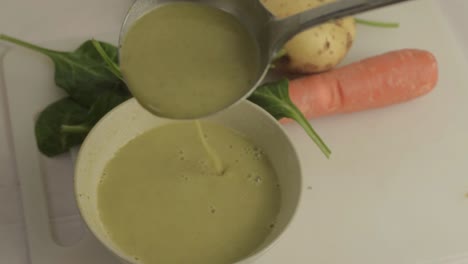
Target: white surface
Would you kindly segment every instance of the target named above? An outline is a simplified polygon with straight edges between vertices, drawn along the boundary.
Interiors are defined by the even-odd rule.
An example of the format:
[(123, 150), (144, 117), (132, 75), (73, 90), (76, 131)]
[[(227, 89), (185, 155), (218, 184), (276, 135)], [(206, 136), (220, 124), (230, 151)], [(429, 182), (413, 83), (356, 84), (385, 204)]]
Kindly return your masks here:
[[(399, 194), (417, 196), (413, 202), (406, 202), (406, 210), (410, 216), (416, 212), (411, 206), (432, 204), (435, 208), (433, 214), (429, 214), (425, 221), (414, 223), (419, 227), (411, 233), (412, 240), (400, 242), (396, 247), (387, 241), (372, 241), (393, 253), (390, 257), (378, 251), (367, 252), (368, 258), (365, 263), (390, 263), (396, 257), (403, 256), (408, 257), (398, 263), (411, 263), (410, 256), (421, 256), (422, 252), (433, 256), (433, 261), (421, 259), (420, 263), (467, 263), (466, 258), (458, 248), (451, 246), (452, 240), (445, 240), (455, 225), (437, 226), (435, 238), (442, 242), (441, 251), (421, 252), (421, 248), (429, 244), (423, 227), (430, 223), (435, 224), (444, 217), (456, 222), (462, 219), (442, 213), (455, 209), (451, 206), (437, 210), (442, 203), (454, 198), (457, 206), (463, 206), (460, 213), (465, 213), (468, 207), (460, 192), (468, 189), (467, 185), (456, 185), (453, 180), (462, 175), (450, 174), (450, 162), (461, 162), (464, 153), (448, 153), (442, 160), (452, 157), (454, 159), (443, 162), (445, 171), (435, 171), (431, 169), (434, 163), (441, 164), (440, 153), (431, 149), (433, 141), (429, 143), (415, 148), (415, 153), (400, 153), (401, 158), (410, 158), (412, 162), (403, 160), (400, 164), (391, 166), (394, 172), (400, 172), (411, 165), (416, 153), (419, 160), (425, 158), (426, 175), (443, 174), (445, 179), (435, 177), (419, 178), (426, 176), (409, 177), (380, 182), (376, 181), (364, 182), (360, 175), (356, 175), (359, 170), (359, 165), (370, 166), (362, 162), (366, 156), (353, 153), (354, 164), (349, 164), (350, 176), (343, 178), (332, 178), (319, 179), (312, 177), (326, 169), (329, 174), (335, 168), (324, 168), (311, 170), (310, 183), (314, 186), (342, 186), (329, 194), (327, 201), (336, 206), (350, 205), (355, 213), (363, 211), (365, 205), (374, 205), (378, 202), (365, 199), (365, 187), (373, 185), (382, 187), (382, 197), (386, 205), (390, 205), (397, 200)], [(82, 37), (87, 38), (103, 32), (116, 32), (127, 8), (131, 4), (131, 0), (108, 0), (92, 1), (54, 0), (28, 1), (2, 0), (0, 4), (0, 31), (31, 41), (41, 42), (59, 39)], [(434, 96), (388, 111), (382, 110), (359, 114), (325, 119), (315, 122), (327, 140), (333, 142), (334, 153), (339, 155), (340, 147), (354, 142), (363, 144), (353, 148), (367, 155), (378, 156), (387, 159), (396, 153), (398, 144), (391, 148), (392, 152), (383, 152), (379, 145), (373, 146), (369, 144), (369, 140), (384, 142), (390, 140), (383, 131), (381, 120), (395, 124), (390, 131), (400, 136), (406, 132), (410, 137), (404, 143), (413, 144), (431, 139), (426, 132), (413, 129), (414, 122), (420, 122), (427, 125), (436, 123), (428, 112), (424, 102), (436, 103), (436, 111), (447, 107), (452, 115), (459, 122), (449, 123), (440, 115), (435, 114), (435, 120), (441, 121), (436, 128), (440, 132), (442, 143), (446, 143), (448, 132), (461, 133), (454, 130), (454, 124), (460, 124), (467, 112), (458, 112), (457, 107), (467, 103), (461, 98), (453, 98), (454, 102), (438, 101), (437, 92)], [(5, 87), (0, 83), (0, 255), (0, 263), (22, 264), (28, 263), (22, 221), (11, 141), (10, 124), (6, 109)], [(468, 0), (439, 0), (442, 9), (460, 46), (468, 47), (468, 34), (465, 17), (468, 10)], [(356, 243), (351, 248), (341, 249), (339, 243), (330, 243), (330, 236), (337, 233), (324, 234), (325, 228), (321, 233), (309, 234), (302, 232), (304, 236), (320, 237), (320, 246), (327, 246), (329, 250), (344, 252), (342, 256), (331, 255), (322, 259), (318, 263), (335, 263), (340, 257), (349, 258), (360, 252), (361, 245)], [(303, 256), (296, 263), (310, 262), (321, 252), (313, 251), (314, 245), (304, 243), (300, 245), (284, 242), (284, 247), (291, 247), (290, 255), (277, 255), (273, 251), (270, 258), (266, 257), (261, 263), (274, 263), (271, 259), (276, 259), (291, 262), (287, 257), (293, 257), (297, 254)], [(337, 224), (336, 229), (342, 232), (343, 240), (363, 228), (360, 222), (343, 223), (348, 211), (334, 212), (330, 206), (329, 211), (322, 211), (340, 217), (323, 225)], [(376, 132), (369, 137), (362, 136), (351, 139), (343, 136), (344, 127), (362, 125), (371, 126), (374, 121)], [(437, 34), (431, 35), (414, 30), (410, 39), (416, 44), (422, 39), (426, 40), (423, 46), (432, 45), (443, 45), (445, 40)], [(431, 18), (424, 26), (418, 17), (427, 15), (425, 10), (418, 9), (407, 23), (432, 32), (435, 22)], [(454, 66), (449, 66), (446, 73), (453, 77), (451, 88), (463, 88), (464, 73), (456, 67), (454, 71), (447, 71)], [(400, 218), (395, 222), (380, 218), (380, 224), (386, 225), (395, 236), (403, 230), (405, 219)], [(462, 57), (468, 58), (468, 53), (464, 51), (455, 57), (444, 57), (447, 65), (460, 64)], [(60, 192), (64, 185), (54, 181), (57, 185), (50, 186), (58, 199), (68, 196)], [(395, 187), (402, 183), (423, 184), (414, 190), (410, 188), (402, 190)], [(374, 34), (386, 34), (381, 37), (374, 35), (376, 40), (392, 43), (395, 39), (386, 39), (387, 34), (377, 29)], [(443, 192), (429, 193), (432, 187), (440, 191), (449, 189), (455, 191), (452, 196), (445, 197)], [(63, 211), (57, 210), (54, 215), (58, 217), (71, 213), (69, 207), (62, 207)], [(403, 112), (412, 114), (413, 119), (402, 121), (398, 118)], [(290, 132), (300, 140), (302, 136), (299, 129), (293, 127)], [(383, 214), (389, 219), (396, 220), (390, 209)], [(315, 148), (311, 145), (305, 144), (300, 148), (304, 151)], [(320, 192), (312, 192), (307, 197), (313, 200)], [(332, 194), (341, 193), (349, 195), (342, 199)], [(345, 224), (355, 224), (353, 229), (344, 229)], [(310, 160), (319, 160), (315, 153), (311, 153)], [(398, 21), (399, 13), (387, 19)], [(373, 234), (360, 233), (358, 237), (368, 237)], [(437, 256), (441, 252), (455, 257)], [(388, 165), (387, 161), (381, 160), (379, 165)], [(356, 192), (350, 193), (345, 191), (353, 188)], [(466, 144), (466, 139), (456, 145)], [(372, 259), (381, 256), (384, 260)], [(308, 254), (302, 255), (298, 253), (304, 251)], [(454, 104), (458, 99), (462, 104)], [(335, 159), (345, 159), (337, 155)], [(378, 211), (365, 211), (374, 214)], [(324, 218), (313, 219), (317, 222)], [(418, 104), (420, 110), (414, 110)], [(443, 149), (444, 145), (435, 145)], [(63, 223), (68, 218), (61, 218)]]
[[(85, 262), (106, 263), (115, 263), (115, 259), (89, 234), (83, 232), (82, 222), (78, 214), (74, 200), (72, 180), (73, 168), (69, 155), (63, 155), (57, 158), (47, 158), (39, 154), (35, 145), (34, 132), (34, 120), (38, 112), (54, 100), (63, 96), (63, 92), (55, 87), (53, 79), (53, 64), (45, 57), (33, 52), (15, 48), (4, 56), (4, 77), (6, 88), (7, 99), (9, 103), (9, 112), (12, 117), (11, 122), (12, 136), (16, 159), (17, 173), (21, 187), (26, 232), (28, 237), (29, 254), (32, 264), (65, 263), (76, 264)], [(54, 242), (54, 238), (64, 238), (62, 242), (66, 247), (61, 246)], [(50, 214), (54, 216), (52, 229), (49, 223), (48, 206), (50, 210)], [(63, 44), (55, 44), (54, 48), (63, 48)], [(75, 45), (79, 42), (71, 43), (67, 41), (66, 45)], [(48, 179), (47, 183), (44, 187), (42, 179)], [(48, 191), (49, 199), (45, 195), (44, 188)], [(24, 72), (28, 72), (28, 78), (24, 78)], [(49, 207), (45, 201), (49, 200)], [(73, 239), (69, 240), (70, 234)]]

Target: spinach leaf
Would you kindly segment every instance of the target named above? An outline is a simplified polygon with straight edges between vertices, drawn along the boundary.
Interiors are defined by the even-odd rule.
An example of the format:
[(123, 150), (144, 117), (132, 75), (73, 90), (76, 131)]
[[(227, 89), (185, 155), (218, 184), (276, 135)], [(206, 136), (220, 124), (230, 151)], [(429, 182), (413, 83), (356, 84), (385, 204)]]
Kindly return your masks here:
[(71, 148), (82, 143), (88, 133), (97, 122), (106, 114), (116, 106), (130, 97), (122, 96), (108, 91), (108, 93), (100, 95), (89, 109), (82, 106), (69, 97), (60, 100), (46, 107), (40, 114), (35, 125), (35, 132), (37, 144), (40, 151), (44, 154), (50, 157), (66, 152)]
[[(48, 56), (54, 62), (55, 68), (55, 81), (57, 85), (63, 89), (78, 103), (84, 106), (88, 107), (92, 106), (97, 98), (102, 94), (110, 92), (124, 96), (129, 96), (130, 94), (125, 84), (122, 80), (115, 77), (113, 72), (108, 69), (107, 62), (103, 60), (98, 50), (96, 49), (91, 40), (84, 42), (79, 48), (72, 52), (66, 52), (56, 51), (40, 47), (0, 33), (0, 40), (7, 41), (41, 53)], [(114, 63), (118, 63), (118, 51), (116, 47), (104, 42), (99, 42), (102, 49)]]
[(110, 71), (117, 77), (122, 80), (123, 80), (123, 76), (120, 70), (119, 66), (109, 55), (99, 41), (97, 41), (93, 39), (94, 40), (91, 40), (93, 45), (98, 52), (102, 58), (106, 63), (109, 70)]
[(49, 57), (54, 62), (55, 70), (55, 83), (70, 95), (50, 105), (41, 112), (35, 124), (35, 132), (37, 144), (40, 151), (47, 156), (54, 156), (66, 152), (72, 147), (80, 144), (94, 125), (108, 112), (116, 106), (131, 97), (130, 93), (122, 79), (115, 76), (114, 69), (107, 65), (117, 65), (118, 52), (116, 47), (107, 43), (90, 40), (85, 42), (73, 52), (61, 52), (40, 47), (6, 35), (0, 34), (0, 40), (4, 40), (41, 53)]
[(312, 127), (306, 118), (291, 100), (289, 96), (289, 82), (287, 79), (283, 79), (277, 82), (267, 83), (257, 88), (248, 99), (249, 100), (263, 108), (277, 119), (286, 118), (290, 118), (296, 121), (300, 125), (301, 125), (309, 136), (316, 144), (327, 158), (331, 156), (331, 151)]
[(130, 97), (120, 95), (108, 92), (110, 93), (101, 95), (90, 108), (85, 119), (81, 123), (67, 124), (61, 124), (61, 133), (88, 133), (98, 121), (115, 107), (130, 98)]
[(42, 153), (50, 157), (63, 153), (70, 149), (72, 147), (81, 143), (87, 134), (87, 132), (79, 131), (70, 133), (68, 132), (64, 133), (62, 130), (62, 125), (77, 124), (84, 122), (88, 115), (88, 110), (74, 101), (70, 97), (66, 97), (55, 102), (46, 107), (40, 114), (35, 124), (35, 131), (37, 146)]
[[(55, 83), (70, 95), (50, 105), (41, 112), (35, 126), (35, 132), (38, 147), (42, 153), (48, 156), (53, 156), (67, 151), (72, 147), (81, 143), (94, 125), (108, 112), (116, 106), (131, 97), (128, 89), (122, 79), (122, 75), (118, 66), (117, 55), (117, 48), (109, 44), (93, 40), (85, 41), (75, 52), (60, 52), (47, 49), (1, 34), (0, 39), (43, 53), (53, 60), (55, 67)], [(250, 96), (249, 100), (257, 104), (278, 119), (288, 117), (298, 122), (326, 156), (330, 157), (331, 151), (314, 130), (308, 121), (290, 99), (289, 94), (289, 80), (285, 79), (279, 82), (266, 84), (260, 87)]]

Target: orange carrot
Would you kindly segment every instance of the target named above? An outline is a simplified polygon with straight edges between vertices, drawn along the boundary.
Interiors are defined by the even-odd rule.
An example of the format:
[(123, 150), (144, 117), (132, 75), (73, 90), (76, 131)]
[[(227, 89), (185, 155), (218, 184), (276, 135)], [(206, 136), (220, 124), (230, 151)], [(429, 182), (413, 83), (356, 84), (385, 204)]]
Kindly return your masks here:
[(303, 77), (290, 81), (289, 92), (291, 99), (308, 119), (316, 117), (340, 113), (346, 113), (381, 107), (406, 101), (430, 92), (435, 86), (438, 80), (438, 69), (435, 57), (427, 51), (412, 49), (405, 49), (387, 53), (373, 57), (339, 68), (320, 74)]

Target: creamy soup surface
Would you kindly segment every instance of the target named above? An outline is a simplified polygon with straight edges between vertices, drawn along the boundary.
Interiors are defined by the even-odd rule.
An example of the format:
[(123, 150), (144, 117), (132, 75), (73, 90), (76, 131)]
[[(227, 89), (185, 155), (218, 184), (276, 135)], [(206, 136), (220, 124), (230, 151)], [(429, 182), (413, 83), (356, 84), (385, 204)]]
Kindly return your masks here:
[(249, 91), (255, 83), (258, 74), (259, 60), (258, 49), (252, 37), (243, 25), (233, 16), (225, 12), (205, 5), (190, 3), (175, 3), (164, 5), (151, 10), (136, 21), (127, 32), (122, 43), (120, 63), (122, 72), (132, 93), (143, 106), (155, 114), (167, 117), (185, 119), (201, 117), (221, 110), (235, 102)]
[(194, 121), (169, 124), (149, 131), (133, 139), (119, 150), (107, 165), (98, 188), (98, 206), (102, 222), (111, 239), (126, 254), (146, 264), (180, 264), (184, 263), (203, 264), (230, 264), (252, 253), (266, 238), (274, 226), (280, 203), (280, 191), (277, 176), (266, 154), (240, 134), (223, 126), (206, 122), (202, 122), (205, 139), (218, 156), (223, 165), (224, 171), (222, 175), (217, 172), (200, 139)]

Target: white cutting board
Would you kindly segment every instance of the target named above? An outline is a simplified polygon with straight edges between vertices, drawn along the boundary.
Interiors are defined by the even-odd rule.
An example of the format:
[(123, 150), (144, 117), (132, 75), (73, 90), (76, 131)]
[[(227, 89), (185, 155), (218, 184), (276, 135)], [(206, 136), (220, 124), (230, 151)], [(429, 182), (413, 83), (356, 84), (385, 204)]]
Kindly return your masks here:
[[(332, 159), (326, 160), (298, 125), (288, 125), (287, 130), (299, 152), (303, 166), (305, 185), (298, 214), (285, 236), (257, 263), (262, 264), (305, 263), (342, 264), (468, 263), (468, 121), (468, 66), (436, 4), (429, 0), (419, 0), (365, 14), (362, 18), (396, 21), (401, 23), (400, 29), (379, 29), (359, 26), (356, 42), (346, 62), (401, 48), (420, 48), (432, 51), (439, 61), (440, 80), (435, 90), (428, 95), (408, 103), (383, 109), (312, 120), (314, 126), (333, 150)], [(78, 244), (68, 247), (58, 246), (51, 237), (47, 217), (47, 207), (42, 180), (47, 164), (37, 151), (34, 140), (33, 121), (38, 112), (50, 102), (64, 94), (53, 85), (52, 63), (41, 55), (15, 47), (4, 58), (5, 78), (18, 172), (21, 184), (32, 264), (69, 263), (115, 263), (115, 259), (87, 233)], [(47, 42), (49, 48), (73, 49), (84, 39)], [(99, 38), (115, 42), (118, 36), (116, 32)]]

